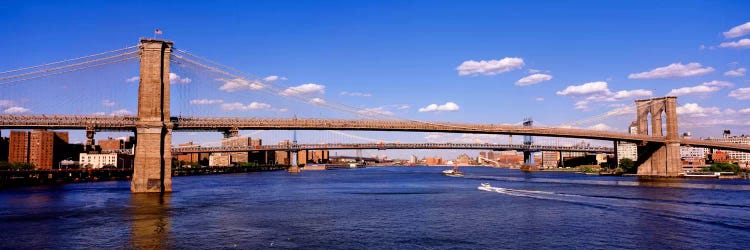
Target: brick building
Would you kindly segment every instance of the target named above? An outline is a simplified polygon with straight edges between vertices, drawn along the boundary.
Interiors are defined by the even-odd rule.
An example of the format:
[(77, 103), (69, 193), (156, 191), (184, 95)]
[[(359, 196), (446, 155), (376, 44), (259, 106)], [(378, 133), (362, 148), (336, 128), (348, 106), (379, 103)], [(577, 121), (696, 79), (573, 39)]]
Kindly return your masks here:
[[(258, 147), (262, 145), (262, 139), (253, 139), (249, 137), (240, 136), (238, 137), (234, 137), (222, 139), (221, 145), (224, 146), (250, 147), (251, 148)], [(249, 155), (249, 151), (244, 152), (232, 152), (228, 154), (231, 155), (231, 159), (233, 163), (240, 162), (250, 162)]]
[[(175, 155), (175, 156), (178, 161), (193, 162), (198, 162), (202, 164), (203, 165), (208, 164), (210, 153), (187, 153), (185, 154), (179, 154)], [(187, 142), (189, 143), (180, 144), (179, 143), (178, 148), (184, 148), (199, 147), (201, 146), (192, 142)]]
[(34, 130), (32, 131), (11, 131), (8, 162), (18, 162), (31, 163), (38, 169), (51, 169), (65, 157), (69, 151), (68, 140), (68, 132), (57, 132), (41, 130)]

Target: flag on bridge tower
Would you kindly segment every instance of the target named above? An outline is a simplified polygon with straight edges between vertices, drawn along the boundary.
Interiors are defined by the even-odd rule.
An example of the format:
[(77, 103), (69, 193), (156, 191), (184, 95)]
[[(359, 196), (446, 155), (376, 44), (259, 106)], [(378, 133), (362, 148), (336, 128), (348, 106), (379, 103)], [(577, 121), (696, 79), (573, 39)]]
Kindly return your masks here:
[(163, 33), (161, 29), (155, 29), (155, 35), (162, 35), (162, 33)]

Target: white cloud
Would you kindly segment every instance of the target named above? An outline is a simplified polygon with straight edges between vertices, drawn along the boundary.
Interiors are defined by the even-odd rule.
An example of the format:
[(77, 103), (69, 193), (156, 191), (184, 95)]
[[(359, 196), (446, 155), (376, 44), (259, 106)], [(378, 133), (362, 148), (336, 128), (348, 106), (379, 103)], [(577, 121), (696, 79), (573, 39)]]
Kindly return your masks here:
[(0, 108), (5, 107), (10, 107), (15, 105), (15, 102), (10, 100), (0, 100)]
[(190, 101), (190, 104), (203, 105), (207, 105), (223, 103), (223, 100), (221, 99), (195, 99)]
[(730, 70), (724, 73), (725, 76), (736, 77), (740, 77), (745, 75), (747, 70), (746, 68), (737, 68), (739, 69)]
[(702, 107), (695, 103), (687, 103), (687, 104), (677, 107), (676, 111), (678, 115), (685, 115), (689, 117), (705, 117), (711, 115), (717, 115), (721, 113), (719, 108), (715, 107)]
[(230, 92), (235, 92), (245, 90), (258, 90), (263, 89), (265, 85), (256, 81), (252, 82), (248, 80), (240, 78), (236, 78), (234, 79), (218, 79), (219, 81), (223, 81), (224, 83), (219, 89), (223, 91)]
[(618, 130), (612, 127), (602, 123), (597, 123), (599, 124), (593, 125), (587, 128), (588, 129), (599, 131), (614, 131)]
[(495, 75), (500, 73), (504, 73), (513, 70), (519, 69), (524, 66), (524, 62), (522, 58), (514, 58), (506, 57), (500, 60), (491, 60), (487, 61), (483, 60), (479, 61), (469, 60), (464, 62), (456, 68), (460, 76), (473, 75), (481, 74), (484, 75)]
[(685, 87), (681, 88), (673, 89), (666, 95), (668, 96), (681, 96), (695, 94), (709, 94), (718, 91), (723, 87), (733, 87), (733, 84), (731, 82), (714, 80), (709, 82), (705, 82), (701, 85), (690, 87)]
[(140, 80), (139, 77), (140, 76), (135, 76), (131, 77), (125, 80), (127, 82), (138, 82)]
[(664, 67), (660, 67), (647, 72), (635, 73), (629, 75), (628, 78), (633, 79), (653, 79), (672, 78), (676, 78), (696, 76), (706, 74), (714, 71), (713, 67), (707, 67), (703, 68), (702, 64), (693, 62), (693, 63), (684, 64), (680, 63), (674, 63)]
[(306, 96), (318, 94), (323, 94), (326, 86), (313, 83), (309, 83), (301, 85), (294, 87), (290, 87), (280, 93), (283, 95), (289, 96), (290, 95), (302, 96)]
[(580, 85), (572, 85), (568, 87), (562, 91), (557, 91), (556, 93), (557, 95), (572, 96), (577, 96), (600, 95), (607, 95), (612, 94), (608, 88), (607, 83), (608, 82), (598, 81), (596, 82), (591, 82)]
[(113, 101), (107, 100), (103, 100), (102, 103), (103, 106), (111, 107), (116, 105), (117, 104)]
[(186, 84), (192, 82), (192, 79), (186, 77), (182, 77), (174, 73), (170, 72), (169, 75), (170, 83), (173, 84)]
[(744, 108), (746, 109), (742, 109), (738, 111), (739, 113), (744, 114), (750, 114), (750, 108)]
[(411, 107), (408, 105), (403, 104), (399, 105), (395, 105), (396, 107), (396, 109), (401, 110), (409, 109)]
[(737, 48), (739, 49), (750, 48), (750, 39), (745, 38), (738, 41), (732, 42), (724, 42), (719, 45), (719, 47), (724, 48)]
[(534, 69), (528, 69), (527, 73), (528, 72), (530, 74), (534, 74), (542, 72), (542, 70)]
[(731, 97), (735, 98), (739, 100), (746, 100), (750, 99), (750, 87), (746, 88), (739, 88), (734, 90), (729, 93), (729, 97)]
[(372, 95), (368, 93), (352, 92), (348, 92), (344, 91), (339, 93), (341, 94), (339, 95), (346, 96), (364, 97), (368, 97), (372, 96)]
[(641, 97), (646, 97), (653, 96), (653, 92), (650, 90), (640, 89), (628, 90), (624, 90), (613, 92), (608, 88), (608, 83), (603, 81), (599, 81), (595, 82), (591, 82), (580, 85), (572, 85), (561, 91), (557, 91), (556, 94), (559, 95), (570, 96), (576, 98), (583, 98), (582, 100), (578, 100), (575, 104), (575, 109), (582, 110), (588, 110), (590, 106), (587, 106), (593, 102), (613, 102), (623, 100), (634, 99)]
[(709, 82), (705, 82), (701, 85), (708, 86), (724, 87), (728, 87), (730, 88), (734, 86), (731, 82), (714, 80)]
[(673, 89), (666, 95), (669, 96), (681, 96), (695, 94), (707, 94), (715, 92), (721, 89), (718, 87), (702, 85), (698, 85), (700, 86), (686, 87), (674, 89)]
[(313, 98), (309, 100), (309, 103), (314, 104), (324, 104), (327, 102), (324, 99), (320, 98)]
[(13, 106), (4, 110), (4, 113), (9, 114), (19, 114), (28, 112), (30, 109), (18, 106)]
[(443, 105), (431, 104), (425, 107), (418, 110), (420, 112), (426, 112), (447, 111), (455, 111), (459, 110), (459, 106), (456, 103), (452, 102), (447, 102)]
[(574, 106), (575, 109), (580, 110), (588, 110), (588, 104), (591, 102), (587, 100), (580, 100), (582, 101), (577, 101)]
[(530, 75), (526, 77), (519, 79), (515, 84), (519, 86), (524, 86), (536, 84), (542, 82), (551, 80), (553, 78), (551, 75), (545, 74), (540, 74), (536, 74)]
[(132, 112), (126, 109), (118, 109), (120, 110), (116, 110), (111, 113), (110, 114), (110, 115), (117, 116), (129, 115), (133, 113)]
[(98, 116), (103, 116), (107, 114), (104, 112), (94, 112), (96, 113), (92, 113), (91, 115)]
[(653, 92), (650, 90), (638, 89), (634, 89), (636, 90), (626, 90), (618, 91), (611, 97), (616, 100), (634, 99), (640, 97), (646, 97), (653, 96)]
[(728, 31), (727, 32), (723, 32), (724, 37), (728, 39), (731, 38), (735, 38), (750, 34), (750, 22), (749, 22), (736, 26), (732, 28)]
[(379, 115), (394, 115), (394, 113), (385, 109), (384, 107), (378, 107), (374, 108), (368, 108), (357, 111), (357, 113), (364, 115), (370, 115), (368, 116)]
[(287, 78), (282, 76), (270, 75), (272, 76), (268, 76), (262, 79), (265, 81), (268, 82), (273, 82), (279, 80), (287, 80)]
[(235, 102), (233, 103), (227, 103), (221, 104), (221, 108), (226, 111), (240, 110), (244, 111), (251, 110), (263, 109), (267, 109), (271, 107), (271, 105), (265, 103), (255, 102), (251, 102), (250, 104), (246, 105), (243, 104), (239, 102)]

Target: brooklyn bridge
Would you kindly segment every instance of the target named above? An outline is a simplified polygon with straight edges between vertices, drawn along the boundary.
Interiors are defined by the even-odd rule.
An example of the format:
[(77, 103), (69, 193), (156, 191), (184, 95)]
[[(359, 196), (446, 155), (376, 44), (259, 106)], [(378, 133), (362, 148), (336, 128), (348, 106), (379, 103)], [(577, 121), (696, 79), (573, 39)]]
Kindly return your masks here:
[[(173, 42), (156, 39), (141, 39), (136, 52), (123, 53), (107, 60), (131, 59), (136, 58), (140, 61), (140, 66), (137, 116), (115, 115), (111, 116), (91, 115), (38, 114), (30, 115), (0, 115), (0, 129), (43, 129), (86, 130), (88, 141), (92, 142), (95, 133), (101, 131), (133, 131), (136, 137), (134, 172), (131, 187), (131, 192), (168, 192), (172, 191), (170, 162), (173, 153), (196, 152), (225, 152), (248, 150), (248, 148), (209, 147), (205, 148), (172, 149), (172, 132), (177, 131), (210, 131), (223, 133), (227, 136), (237, 135), (239, 130), (346, 130), (369, 131), (431, 132), (473, 134), (517, 135), (591, 139), (618, 142), (632, 142), (638, 144), (638, 176), (675, 177), (681, 172), (680, 146), (689, 146), (750, 152), (750, 145), (681, 138), (678, 133), (677, 98), (671, 96), (639, 100), (635, 101), (637, 133), (633, 134), (563, 127), (436, 122), (398, 119), (335, 119), (313, 118), (270, 118), (174, 116), (170, 113), (170, 61), (176, 60), (216, 72), (220, 70), (174, 54)], [(412, 149), (416, 148), (435, 149), (496, 149), (601, 152), (614, 152), (613, 148), (572, 148), (531, 145), (497, 145), (436, 143), (406, 144), (389, 143), (385, 144), (355, 144), (299, 145), (295, 148), (279, 146), (266, 146), (252, 150), (347, 149)], [(330, 104), (322, 104), (334, 109), (346, 109)], [(20, 80), (27, 76), (16, 76)], [(4, 80), (16, 81), (12, 77)]]

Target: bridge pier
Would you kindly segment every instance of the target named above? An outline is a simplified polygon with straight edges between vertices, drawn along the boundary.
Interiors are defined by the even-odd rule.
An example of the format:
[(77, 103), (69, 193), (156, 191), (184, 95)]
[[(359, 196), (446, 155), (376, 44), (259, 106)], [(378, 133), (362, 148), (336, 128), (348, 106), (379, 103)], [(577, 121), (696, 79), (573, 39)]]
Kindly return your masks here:
[(648, 135), (648, 115), (651, 114), (651, 136), (663, 137), (662, 115), (666, 113), (666, 132), (665, 143), (656, 143), (652, 142), (643, 144), (638, 146), (638, 160), (636, 163), (638, 167), (637, 174), (641, 176), (668, 177), (677, 177), (682, 172), (680, 154), (680, 141), (678, 132), (676, 106), (676, 97), (668, 96), (669, 97), (655, 98), (636, 101), (637, 111), (638, 134), (644, 135)]
[(525, 151), (527, 150), (523, 151), (524, 159), (524, 164), (528, 165), (533, 166), (535, 165), (535, 161), (533, 155), (533, 151)]
[(171, 192), (171, 134), (173, 125), (170, 121), (170, 82), (169, 77), (170, 55), (173, 43), (167, 41), (152, 39), (142, 39), (140, 47), (140, 79), (138, 101), (138, 121), (136, 125), (136, 136), (138, 140), (135, 149), (134, 170), (131, 185), (131, 192), (136, 193)]

